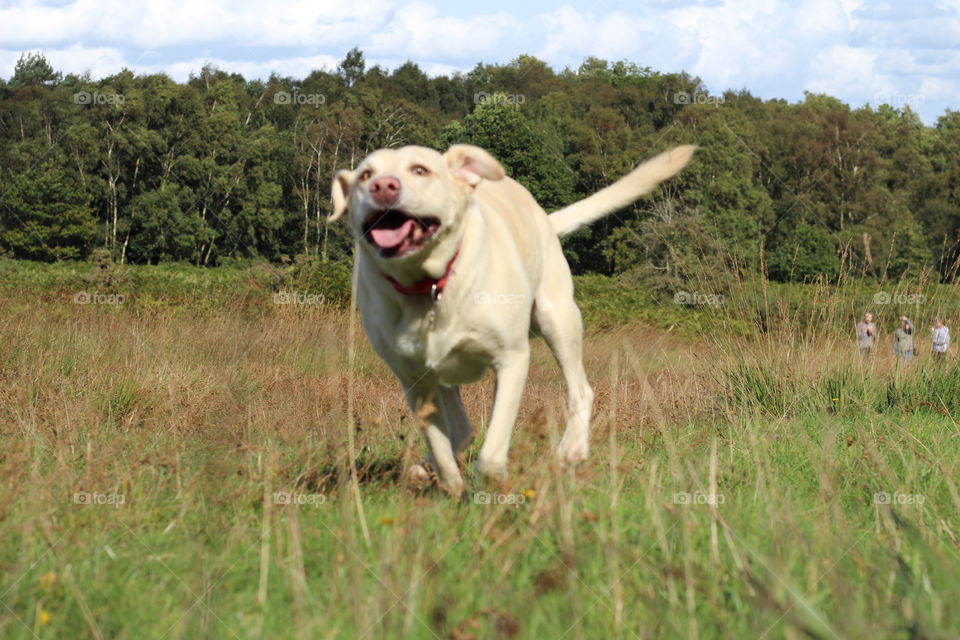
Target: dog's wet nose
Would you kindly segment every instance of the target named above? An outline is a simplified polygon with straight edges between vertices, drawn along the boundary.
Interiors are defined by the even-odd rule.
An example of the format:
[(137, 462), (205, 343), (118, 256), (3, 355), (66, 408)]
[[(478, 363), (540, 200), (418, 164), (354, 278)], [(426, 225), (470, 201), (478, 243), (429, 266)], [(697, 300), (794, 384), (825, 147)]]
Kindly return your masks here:
[(385, 176), (374, 179), (370, 185), (370, 192), (375, 201), (382, 206), (393, 206), (397, 201), (399, 197), (401, 189), (401, 184), (398, 178), (390, 176)]

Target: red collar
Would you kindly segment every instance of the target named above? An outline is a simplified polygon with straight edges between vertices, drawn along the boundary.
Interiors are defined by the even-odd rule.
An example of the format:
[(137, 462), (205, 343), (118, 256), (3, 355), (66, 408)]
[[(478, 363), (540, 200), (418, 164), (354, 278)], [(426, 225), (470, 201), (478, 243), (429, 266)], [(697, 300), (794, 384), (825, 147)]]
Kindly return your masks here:
[(456, 252), (446, 266), (445, 271), (442, 277), (437, 279), (426, 277), (409, 286), (402, 284), (387, 274), (383, 276), (388, 280), (395, 290), (405, 295), (418, 295), (431, 294), (435, 300), (439, 298), (446, 285), (452, 270), (453, 265), (459, 254), (461, 248), (458, 248)]

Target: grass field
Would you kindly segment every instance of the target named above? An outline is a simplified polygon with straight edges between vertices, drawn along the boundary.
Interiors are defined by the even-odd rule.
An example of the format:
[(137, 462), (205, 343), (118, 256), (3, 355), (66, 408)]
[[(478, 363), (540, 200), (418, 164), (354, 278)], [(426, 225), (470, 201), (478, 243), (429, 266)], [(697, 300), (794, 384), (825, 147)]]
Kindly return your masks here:
[[(322, 276), (338, 283), (319, 292), (304, 273), (265, 267), (209, 271), (156, 267), (120, 272), (88, 265), (51, 267), (0, 262), (0, 564), (0, 638), (478, 638), (960, 638), (960, 369), (955, 358), (932, 363), (921, 331), (922, 357), (900, 366), (885, 347), (862, 359), (841, 327), (873, 297), (872, 288), (792, 288), (789, 300), (754, 284), (729, 291), (726, 303), (692, 310), (589, 279), (580, 279), (589, 324), (586, 367), (597, 396), (590, 460), (575, 471), (557, 469), (550, 452), (562, 429), (564, 392), (558, 370), (543, 343), (536, 343), (506, 483), (493, 485), (471, 475), (467, 501), (403, 485), (402, 470), (422, 455), (420, 438), (402, 403), (397, 383), (372, 352), (343, 300), (343, 273)], [(960, 299), (956, 287), (929, 287), (914, 311), (918, 327)], [(467, 408), (482, 434), (492, 401), (492, 379), (464, 390)], [(888, 326), (901, 310), (890, 306), (877, 310)], [(471, 469), (476, 443), (463, 461)]]

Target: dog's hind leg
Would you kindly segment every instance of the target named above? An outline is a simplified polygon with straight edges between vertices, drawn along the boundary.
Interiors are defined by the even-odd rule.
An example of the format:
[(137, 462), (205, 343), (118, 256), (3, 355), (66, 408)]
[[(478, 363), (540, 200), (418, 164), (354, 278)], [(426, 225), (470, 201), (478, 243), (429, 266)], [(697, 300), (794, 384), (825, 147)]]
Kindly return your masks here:
[(548, 344), (562, 371), (567, 389), (568, 404), (566, 429), (558, 446), (558, 455), (561, 461), (568, 464), (575, 464), (586, 459), (589, 449), (589, 428), (594, 394), (588, 382), (583, 365), (582, 354), (583, 324), (580, 312), (573, 299), (572, 284), (568, 282), (559, 282), (553, 287), (543, 287), (535, 299), (533, 315), (535, 325)]

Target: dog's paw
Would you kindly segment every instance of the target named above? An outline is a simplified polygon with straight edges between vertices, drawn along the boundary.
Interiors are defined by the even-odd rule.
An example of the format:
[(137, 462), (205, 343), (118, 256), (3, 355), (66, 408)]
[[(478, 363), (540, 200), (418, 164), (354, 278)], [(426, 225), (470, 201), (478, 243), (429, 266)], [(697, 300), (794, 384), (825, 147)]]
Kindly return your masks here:
[(445, 482), (441, 482), (442, 487), (450, 496), (459, 500), (464, 501), (467, 494), (464, 483), (461, 478), (454, 478), (449, 483)]
[(507, 478), (508, 473), (506, 463), (495, 461), (486, 461), (481, 458), (476, 462), (475, 467), (476, 472), (490, 479), (503, 480)]
[(558, 446), (557, 455), (562, 464), (570, 466), (574, 466), (584, 461), (588, 457), (589, 449), (588, 442), (562, 439)]
[(437, 483), (437, 477), (430, 467), (429, 463), (425, 462), (421, 462), (413, 465), (408, 468), (405, 475), (408, 483), (415, 488), (425, 488)]

